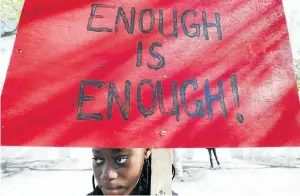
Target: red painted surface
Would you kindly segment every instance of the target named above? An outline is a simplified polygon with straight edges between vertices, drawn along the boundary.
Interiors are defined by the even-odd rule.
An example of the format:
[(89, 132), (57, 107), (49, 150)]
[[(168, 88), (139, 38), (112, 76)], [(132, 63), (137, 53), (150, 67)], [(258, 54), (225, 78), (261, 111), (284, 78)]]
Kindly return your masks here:
[[(300, 109), (293, 70), (290, 44), (282, 2), (278, 0), (237, 0), (173, 1), (167, 0), (145, 1), (110, 1), (54, 0), (48, 1), (26, 0), (22, 14), (18, 32), (2, 96), (2, 145), (44, 146), (157, 147), (208, 147), (269, 146), (300, 146)], [(164, 105), (169, 112), (173, 104), (171, 88), (173, 80), (177, 82), (177, 92), (180, 116), (177, 122), (175, 115), (162, 115), (157, 102), (155, 113), (145, 119), (138, 109), (137, 98), (137, 84), (144, 79), (151, 79), (155, 85), (156, 81), (162, 82)], [(117, 105), (114, 100), (111, 120), (107, 120), (107, 102), (109, 81), (114, 82), (120, 95), (120, 100), (124, 103), (125, 80), (131, 80), (130, 108), (129, 119), (125, 121)], [(85, 95), (94, 96), (94, 101), (83, 103), (83, 111), (87, 113), (101, 113), (105, 120), (77, 120), (80, 84), (81, 80), (101, 80), (107, 84), (99, 89), (89, 86), (85, 89)], [(186, 96), (190, 112), (195, 112), (194, 100), (203, 100), (205, 118), (198, 117), (194, 118), (188, 117), (183, 108), (179, 89), (183, 81), (196, 77), (199, 88), (195, 91), (189, 85)], [(213, 117), (209, 119), (204, 90), (205, 79), (209, 80), (211, 94), (218, 94), (218, 79), (223, 80), (224, 98), (227, 111), (227, 118), (223, 117), (219, 101), (213, 101)], [(123, 7), (129, 20), (131, 7), (136, 7), (135, 28), (133, 34), (128, 34), (121, 19), (118, 32), (114, 32), (116, 16), (118, 7)], [(92, 3), (99, 3), (116, 6), (112, 8), (97, 8), (96, 15), (102, 14), (103, 18), (95, 18), (92, 25), (113, 28), (113, 33), (86, 31)], [(153, 9), (156, 23), (153, 31), (147, 35), (139, 31), (139, 20), (140, 11), (147, 8)], [(158, 9), (164, 9), (164, 31), (169, 34), (172, 30), (172, 9), (178, 12), (178, 38), (161, 36), (158, 29)], [(188, 26), (193, 23), (200, 24), (200, 37), (188, 38), (184, 33), (180, 22), (182, 13), (189, 9), (197, 11), (195, 19), (189, 14), (186, 23), (190, 32), (196, 31)], [(160, 70), (149, 69), (146, 62), (157, 63), (149, 54), (149, 46), (154, 42), (161, 42), (163, 47), (154, 49), (165, 57), (165, 66)], [(215, 22), (215, 13), (219, 12), (221, 20), (222, 40), (218, 40), (217, 28), (208, 28), (209, 40), (205, 40), (203, 32), (202, 11), (206, 12), (208, 22)], [(234, 101), (230, 80), (232, 74), (236, 74), (239, 98), (239, 107)], [(146, 84), (142, 92), (143, 105), (147, 108), (151, 106), (151, 90)], [(143, 60), (141, 68), (136, 66), (138, 40), (143, 43)], [(236, 117), (239, 112), (244, 118), (243, 123), (239, 123)], [(149, 12), (145, 16), (145, 21), (149, 21)], [(149, 28), (149, 22), (145, 22), (144, 27)], [(162, 136), (160, 131), (166, 131), (166, 135)]]

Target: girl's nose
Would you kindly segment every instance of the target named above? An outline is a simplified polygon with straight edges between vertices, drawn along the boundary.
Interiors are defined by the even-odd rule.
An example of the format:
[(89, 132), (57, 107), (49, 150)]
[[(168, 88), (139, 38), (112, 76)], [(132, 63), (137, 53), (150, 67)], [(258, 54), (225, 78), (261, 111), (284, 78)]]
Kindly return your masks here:
[(117, 172), (110, 166), (109, 165), (105, 165), (102, 170), (102, 172), (101, 179), (106, 180), (112, 180), (117, 178), (118, 176)]

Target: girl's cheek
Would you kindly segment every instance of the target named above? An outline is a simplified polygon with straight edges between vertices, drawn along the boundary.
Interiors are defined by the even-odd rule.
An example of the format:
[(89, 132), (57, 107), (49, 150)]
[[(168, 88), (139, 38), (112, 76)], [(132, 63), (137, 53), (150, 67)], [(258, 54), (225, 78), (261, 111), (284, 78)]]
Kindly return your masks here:
[(98, 178), (99, 178), (100, 175), (101, 177), (101, 168), (96, 166), (95, 168), (93, 165), (93, 172), (95, 177)]
[(140, 165), (143, 159), (135, 156), (132, 157), (131, 157), (127, 160), (126, 164), (129, 165), (138, 165), (136, 166)]

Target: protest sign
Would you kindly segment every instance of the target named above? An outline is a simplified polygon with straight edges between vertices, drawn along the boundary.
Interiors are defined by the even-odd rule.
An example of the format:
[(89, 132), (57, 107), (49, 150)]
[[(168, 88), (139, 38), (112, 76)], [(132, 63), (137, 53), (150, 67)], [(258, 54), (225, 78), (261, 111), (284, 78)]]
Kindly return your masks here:
[(2, 145), (46, 146), (117, 147), (194, 147), (291, 146), (300, 145), (300, 109), (295, 77), (292, 67), (292, 57), (286, 21), (281, 0), (226, 0), (215, 1), (211, 0), (175, 1), (164, 0), (148, 1), (89, 1), (71, 0), (61, 1), (55, 0), (49, 1), (27, 0), (24, 5), (15, 44), (2, 95)]

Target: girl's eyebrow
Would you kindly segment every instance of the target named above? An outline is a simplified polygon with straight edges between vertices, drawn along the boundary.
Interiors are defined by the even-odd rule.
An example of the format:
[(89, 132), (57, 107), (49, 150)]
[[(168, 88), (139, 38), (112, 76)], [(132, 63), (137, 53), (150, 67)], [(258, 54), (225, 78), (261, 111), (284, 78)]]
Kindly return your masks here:
[(93, 148), (92, 151), (94, 153), (100, 153), (102, 151), (98, 148)]
[[(111, 149), (113, 154), (117, 154), (123, 152), (127, 152), (131, 149), (127, 148), (113, 148)], [(93, 153), (101, 153), (102, 149), (100, 148), (94, 148), (92, 149)]]

